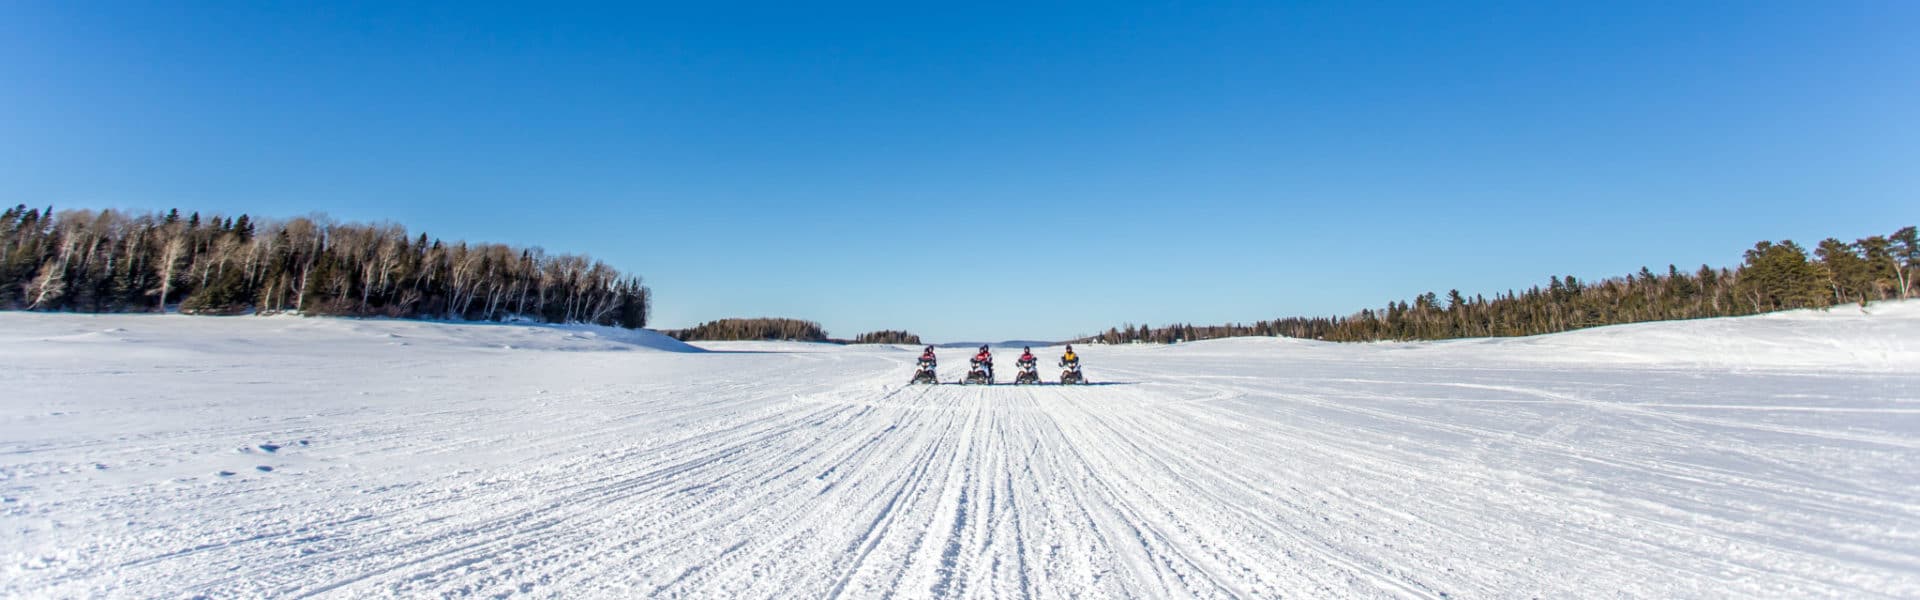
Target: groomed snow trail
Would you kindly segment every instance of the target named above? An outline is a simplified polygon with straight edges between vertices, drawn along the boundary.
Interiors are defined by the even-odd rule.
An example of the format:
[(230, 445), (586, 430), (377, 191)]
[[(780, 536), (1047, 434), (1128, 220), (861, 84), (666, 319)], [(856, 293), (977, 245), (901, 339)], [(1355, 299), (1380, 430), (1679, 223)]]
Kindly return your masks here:
[[(1636, 326), (1518, 340), (1356, 345), (1246, 339), (1158, 347), (1082, 348), (1094, 386), (908, 386), (913, 349), (766, 343), (709, 344), (705, 353), (642, 335), (595, 329), (282, 318), (107, 317), (0, 313), (0, 595), (15, 597), (946, 597), (1920, 597), (1920, 374), (1920, 304), (1900, 304), (1867, 316), (1839, 312)], [(964, 357), (944, 355), (943, 380), (958, 380)], [(1688, 338), (1712, 339), (1709, 350), (1676, 354)]]

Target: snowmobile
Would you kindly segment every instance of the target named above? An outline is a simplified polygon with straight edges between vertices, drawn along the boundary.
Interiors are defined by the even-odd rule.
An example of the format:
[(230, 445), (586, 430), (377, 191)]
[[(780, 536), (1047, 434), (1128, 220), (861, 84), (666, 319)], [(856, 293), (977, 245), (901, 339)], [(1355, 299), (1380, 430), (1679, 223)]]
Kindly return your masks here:
[(991, 385), (993, 382), (992, 369), (992, 362), (974, 361), (962, 384), (978, 384)]
[(936, 384), (938, 383), (934, 361), (923, 359), (918, 361), (918, 365), (910, 384)]
[(1013, 383), (1017, 385), (1024, 384), (1039, 384), (1040, 382), (1037, 371), (1037, 361), (1021, 361), (1016, 363), (1019, 370)]
[(1064, 368), (1060, 376), (1060, 382), (1062, 385), (1075, 384), (1083, 384), (1087, 383), (1082, 372), (1079, 361), (1075, 360), (1070, 362), (1064, 361), (1060, 364)]

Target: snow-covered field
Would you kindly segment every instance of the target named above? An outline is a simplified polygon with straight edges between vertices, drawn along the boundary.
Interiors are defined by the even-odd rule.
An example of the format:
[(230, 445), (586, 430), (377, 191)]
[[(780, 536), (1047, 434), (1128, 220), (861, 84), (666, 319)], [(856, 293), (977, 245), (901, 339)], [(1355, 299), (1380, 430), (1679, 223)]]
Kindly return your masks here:
[[(709, 353), (646, 333), (584, 328), (255, 317), (99, 316), (0, 313), (0, 596), (17, 597), (537, 596), (542, 597), (1467, 597), (1920, 597), (1920, 302), (1735, 319), (1625, 326), (1525, 339), (1350, 345), (1271, 339), (1222, 340), (1169, 347), (1082, 348), (1092, 387), (907, 387), (913, 349), (765, 343), (706, 344)], [(963, 353), (946, 352), (942, 379), (961, 375)]]

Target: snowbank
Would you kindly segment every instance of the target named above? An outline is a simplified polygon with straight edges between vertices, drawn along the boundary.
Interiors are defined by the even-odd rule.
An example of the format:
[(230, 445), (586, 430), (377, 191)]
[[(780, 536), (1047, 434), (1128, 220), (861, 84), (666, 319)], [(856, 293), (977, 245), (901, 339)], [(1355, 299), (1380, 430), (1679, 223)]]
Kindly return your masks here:
[(632, 351), (699, 352), (705, 351), (654, 331), (589, 325), (469, 323), (392, 319), (355, 319), (282, 315), (265, 317), (221, 317), (144, 314), (66, 314), (54, 316), (38, 313), (0, 312), (0, 342), (50, 342), (43, 350), (83, 352), (92, 344), (136, 344), (148, 348), (208, 353), (253, 352), (298, 353), (330, 353), (364, 351), (368, 346), (412, 346), (422, 350), (443, 351), (480, 349), (591, 352)]
[(1629, 368), (1690, 368), (1892, 372), (1920, 372), (1920, 300), (1877, 303), (1863, 309), (1854, 304), (1825, 310), (1799, 310), (1744, 317), (1654, 322), (1610, 326), (1528, 337), (1462, 339), (1427, 342), (1338, 343), (1286, 338), (1233, 338), (1201, 341), (1169, 346), (1088, 346), (1122, 351), (1160, 351), (1198, 355), (1269, 354), (1276, 358), (1304, 360), (1340, 359), (1357, 355), (1387, 356), (1434, 365), (1474, 363), (1605, 366)]
[(1478, 359), (1493, 359), (1513, 362), (1694, 368), (1837, 370), (1860, 371), (1920, 371), (1920, 301), (1878, 303), (1864, 309), (1854, 304), (1825, 310), (1800, 310), (1745, 317), (1645, 323), (1603, 327), (1527, 338), (1465, 340), (1436, 343), (1427, 351), (1468, 354)]

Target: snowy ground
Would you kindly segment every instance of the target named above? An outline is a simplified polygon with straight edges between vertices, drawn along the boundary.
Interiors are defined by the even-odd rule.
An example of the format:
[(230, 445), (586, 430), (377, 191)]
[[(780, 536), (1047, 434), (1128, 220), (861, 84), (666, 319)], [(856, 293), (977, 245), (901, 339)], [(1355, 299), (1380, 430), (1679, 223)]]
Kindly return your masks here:
[[(1248, 338), (1162, 347), (1082, 348), (1093, 387), (909, 387), (911, 349), (790, 344), (713, 344), (707, 353), (644, 333), (601, 329), (313, 319), (0, 314), (0, 597), (558, 596), (837, 597), (1037, 596), (1238, 597), (1920, 597), (1920, 303), (1814, 313), (1618, 327), (1527, 339), (1356, 345)], [(942, 379), (959, 378), (964, 356), (948, 351)]]

